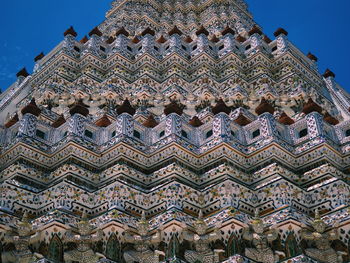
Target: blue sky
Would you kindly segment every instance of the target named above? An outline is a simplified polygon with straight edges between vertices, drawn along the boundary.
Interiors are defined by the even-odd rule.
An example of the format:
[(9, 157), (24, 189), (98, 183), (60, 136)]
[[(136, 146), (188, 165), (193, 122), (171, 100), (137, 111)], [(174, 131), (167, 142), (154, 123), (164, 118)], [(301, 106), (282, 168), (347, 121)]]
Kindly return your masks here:
[[(2, 6), (3, 11), (0, 17), (0, 22), (2, 31), (0, 41), (0, 87), (3, 91), (16, 80), (15, 75), (24, 65), (30, 73), (34, 65), (33, 58), (42, 51), (46, 54), (63, 39), (63, 32), (72, 24), (81, 38), (104, 19), (105, 12), (109, 9), (112, 0), (13, 0), (11, 1), (3, 1)], [(348, 12), (350, 8), (350, 0), (344, 0), (247, 0), (256, 22), (262, 26), (265, 32), (272, 38), (274, 30), (279, 27), (284, 27), (289, 33), (289, 39), (305, 53), (310, 51), (319, 58), (319, 67), (321, 74), (328, 66), (336, 75), (336, 80), (350, 92), (350, 72), (348, 64), (350, 60), (350, 55), (348, 48), (350, 41), (350, 35), (347, 31), (350, 25), (350, 16)]]

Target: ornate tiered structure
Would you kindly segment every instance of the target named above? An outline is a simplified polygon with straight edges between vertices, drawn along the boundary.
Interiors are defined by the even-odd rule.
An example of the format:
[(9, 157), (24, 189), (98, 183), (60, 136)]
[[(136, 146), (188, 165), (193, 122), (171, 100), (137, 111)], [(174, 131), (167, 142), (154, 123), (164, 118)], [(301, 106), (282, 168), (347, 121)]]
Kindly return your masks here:
[[(321, 76), (317, 69), (317, 58), (310, 53), (305, 55), (290, 42), (284, 29), (278, 29), (271, 40), (254, 21), (243, 0), (161, 1), (118, 0), (113, 2), (104, 22), (79, 41), (73, 27), (64, 32), (64, 39), (50, 53), (37, 55), (32, 75), (24, 69), (17, 73), (18, 80), (0, 96), (0, 234), (2, 262), (147, 262), (296, 262), (349, 262), (350, 212), (349, 208), (350, 138), (350, 96), (335, 82), (335, 74), (328, 70)], [(21, 225), (26, 227), (22, 233), (17, 222), (24, 212), (27, 216)]]

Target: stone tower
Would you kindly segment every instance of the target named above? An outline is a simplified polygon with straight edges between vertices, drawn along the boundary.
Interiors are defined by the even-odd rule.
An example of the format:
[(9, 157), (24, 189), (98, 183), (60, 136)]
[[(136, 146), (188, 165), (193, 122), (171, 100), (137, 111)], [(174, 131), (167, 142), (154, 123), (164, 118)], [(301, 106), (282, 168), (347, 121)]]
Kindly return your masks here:
[(317, 262), (336, 263), (349, 261), (350, 212), (349, 208), (350, 140), (350, 95), (337, 84), (334, 73), (328, 69), (322, 76), (318, 71), (316, 56), (310, 53), (305, 55), (289, 40), (287, 31), (279, 27), (271, 40), (256, 23), (243, 0), (167, 0), (163, 1), (119, 0), (114, 1), (103, 22), (79, 40), (73, 26), (66, 30), (62, 41), (50, 53), (37, 55), (32, 75), (24, 69), (17, 73), (18, 80), (0, 95), (0, 247), (3, 262), (184, 262), (188, 263), (243, 262)]

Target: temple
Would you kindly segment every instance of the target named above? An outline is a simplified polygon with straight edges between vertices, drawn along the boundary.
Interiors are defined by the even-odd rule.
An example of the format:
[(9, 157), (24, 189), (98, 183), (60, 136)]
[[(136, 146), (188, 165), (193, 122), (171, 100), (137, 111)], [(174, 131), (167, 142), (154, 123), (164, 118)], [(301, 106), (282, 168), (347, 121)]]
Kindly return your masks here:
[(29, 72), (24, 68), (17, 73), (17, 81), (0, 95), (0, 247), (2, 263), (62, 262), (151, 263), (167, 262), (192, 263), (277, 263), (340, 263), (350, 261), (350, 95), (336, 82), (335, 73), (328, 69), (323, 74), (318, 71), (317, 58), (313, 53), (304, 54), (291, 42), (299, 36), (288, 36), (287, 30), (279, 27), (271, 37), (255, 22), (244, 0), (115, 0), (106, 15), (105, 21), (80, 37), (72, 26), (63, 32), (62, 41), (47, 54), (42, 53), (35, 57), (33, 70)]

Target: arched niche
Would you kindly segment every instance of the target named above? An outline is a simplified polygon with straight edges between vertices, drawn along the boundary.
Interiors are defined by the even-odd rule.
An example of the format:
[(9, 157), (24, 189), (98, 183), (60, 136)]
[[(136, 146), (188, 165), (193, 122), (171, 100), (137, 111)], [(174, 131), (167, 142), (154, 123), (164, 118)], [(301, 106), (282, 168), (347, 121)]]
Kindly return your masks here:
[(172, 236), (169, 242), (166, 254), (166, 258), (179, 257), (180, 255), (180, 244), (178, 239), (176, 235), (172, 235)]
[(116, 235), (113, 233), (109, 238), (106, 245), (106, 252), (105, 254), (108, 259), (118, 262), (120, 259), (120, 245)]
[(301, 252), (301, 251), (298, 246), (298, 244), (295, 237), (294, 233), (290, 233), (287, 237), (287, 238), (285, 242), (285, 253), (287, 258), (291, 258), (296, 256), (300, 254)]
[(239, 242), (235, 234), (232, 234), (229, 239), (227, 244), (226, 251), (226, 256), (229, 257), (233, 256), (233, 255), (241, 253), (241, 247)]
[(51, 239), (48, 249), (48, 259), (54, 262), (61, 263), (59, 262), (63, 262), (63, 244), (61, 240), (57, 234), (55, 234)]

